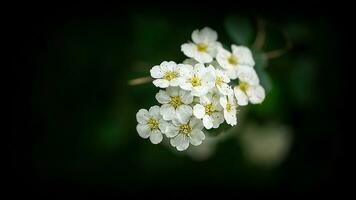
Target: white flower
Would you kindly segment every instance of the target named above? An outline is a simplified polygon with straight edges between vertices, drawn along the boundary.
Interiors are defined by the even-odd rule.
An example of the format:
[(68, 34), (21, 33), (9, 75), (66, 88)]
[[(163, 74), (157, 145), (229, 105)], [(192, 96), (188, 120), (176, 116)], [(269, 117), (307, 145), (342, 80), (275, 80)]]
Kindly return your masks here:
[(189, 93), (191, 92), (185, 91), (183, 90), (178, 87), (170, 87), (165, 90), (161, 90), (156, 94), (156, 98), (159, 103), (163, 104), (160, 109), (160, 112), (163, 117), (164, 120), (171, 120), (177, 117), (178, 118), (183, 121), (190, 117), (192, 114), (192, 107), (188, 105), (193, 102), (193, 96)]
[(224, 122), (224, 117), (222, 112), (223, 108), (221, 106), (219, 102), (219, 97), (221, 96), (214, 95), (214, 96), (210, 93), (209, 93), (205, 96), (200, 97), (200, 104), (196, 104), (193, 109), (194, 116), (198, 118), (199, 119), (203, 119), (203, 123), (205, 128), (208, 129), (214, 128), (218, 128), (220, 124)]
[(236, 109), (238, 105), (237, 105), (234, 97), (232, 96), (234, 95), (226, 95), (228, 96), (224, 96), (220, 97), (220, 103), (221, 105), (224, 109), (224, 117), (227, 123), (233, 126), (237, 124), (237, 111)]
[(234, 93), (236, 98), (239, 105), (244, 106), (248, 104), (248, 100), (249, 101), (253, 104), (259, 104), (263, 102), (265, 97), (265, 92), (264, 88), (260, 85), (249, 85), (248, 83), (244, 82), (240, 82), (239, 85), (234, 87)]
[(248, 104), (248, 100), (249, 101), (253, 104), (257, 104), (262, 103), (265, 97), (265, 91), (263, 87), (259, 84), (259, 80), (257, 75), (254, 69), (250, 67), (241, 67), (241, 68), (238, 73), (239, 83), (239, 85), (234, 87), (234, 93), (237, 100), (237, 102), (240, 106), (244, 106)]
[(170, 86), (177, 86), (181, 84), (182, 79), (180, 71), (180, 65), (177, 65), (175, 62), (171, 61), (169, 62), (165, 61), (158, 65), (154, 66), (150, 71), (151, 76), (157, 80), (152, 81), (154, 85), (161, 88), (166, 88)]
[(193, 44), (192, 42), (183, 44), (181, 47), (182, 52), (188, 57), (193, 58), (199, 62), (202, 63), (207, 63), (212, 62), (212, 61), (216, 54), (217, 48), (221, 46), (221, 45), (217, 40), (218, 37), (216, 32), (210, 28), (206, 27), (201, 30), (197, 30), (193, 31), (192, 36)]
[(136, 129), (139, 135), (143, 138), (148, 138), (148, 136), (150, 140), (153, 144), (157, 144), (161, 142), (163, 138), (162, 133), (162, 127), (166, 127), (167, 122), (163, 120), (160, 114), (160, 110), (159, 106), (153, 106), (148, 111), (145, 109), (141, 109), (137, 112), (136, 117), (138, 124), (136, 127)]
[(228, 51), (221, 47), (218, 50), (217, 54), (216, 59), (220, 66), (226, 70), (228, 75), (231, 79), (236, 79), (237, 77), (237, 73), (240, 67), (242, 66), (246, 66), (253, 67), (255, 64), (253, 57), (251, 52), (247, 47), (241, 46), (232, 45), (231, 48), (232, 49), (232, 53)]
[(190, 91), (193, 96), (201, 96), (207, 94), (214, 86), (214, 74), (204, 66), (204, 64), (199, 63), (194, 66), (194, 68), (190, 65), (185, 65), (181, 67), (181, 71), (183, 75), (184, 79), (180, 86), (182, 89)]
[(219, 69), (214, 68), (211, 64), (207, 69), (211, 71), (211, 74), (213, 74), (215, 82), (215, 85), (219, 92), (223, 95), (228, 95), (231, 90), (230, 91), (230, 86), (227, 84), (231, 81), (225, 72)]
[(169, 143), (179, 151), (181, 151), (185, 150), (189, 147), (189, 143), (195, 146), (196, 146), (200, 145), (205, 138), (205, 134), (202, 132), (203, 126), (203, 125), (202, 121), (192, 116), (192, 117), (182, 121), (177, 118), (173, 120), (172, 119), (172, 123), (165, 124), (164, 130), (166, 134), (167, 138), (171, 138)]

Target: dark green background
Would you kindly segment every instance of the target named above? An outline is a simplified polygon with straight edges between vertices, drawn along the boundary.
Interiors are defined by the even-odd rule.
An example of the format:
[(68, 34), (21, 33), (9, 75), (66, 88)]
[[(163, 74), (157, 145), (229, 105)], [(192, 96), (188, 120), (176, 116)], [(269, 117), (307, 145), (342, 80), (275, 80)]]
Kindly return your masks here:
[[(69, 191), (93, 191), (115, 192), (121, 190), (134, 190), (154, 188), (179, 188), (184, 189), (225, 187), (238, 190), (262, 190), (311, 191), (334, 186), (337, 175), (336, 167), (342, 154), (341, 136), (338, 131), (339, 121), (335, 119), (336, 111), (343, 108), (343, 83), (340, 45), (343, 32), (338, 20), (328, 15), (328, 10), (301, 13), (296, 10), (246, 10), (232, 6), (224, 12), (211, 8), (201, 12), (195, 7), (151, 7), (145, 8), (110, 6), (101, 9), (82, 9), (76, 8), (39, 10), (31, 14), (24, 12), (15, 29), (20, 42), (18, 48), (22, 57), (14, 60), (19, 67), (15, 68), (17, 87), (14, 93), (14, 139), (11, 148), (13, 154), (12, 165), (18, 179), (12, 183), (16, 187), (22, 184), (35, 193)], [(216, 30), (222, 43), (228, 46), (236, 40), (230, 31), (234, 29), (227, 21), (232, 16), (251, 21), (253, 28), (246, 41), (251, 44), (254, 38), (256, 16), (264, 19), (267, 24), (266, 43), (262, 51), (284, 48), (285, 42), (279, 30), (286, 30), (294, 47), (281, 57), (269, 60), (265, 75), (270, 76), (270, 90), (263, 105), (246, 107), (246, 121), (252, 121), (262, 126), (273, 121), (290, 127), (294, 138), (289, 154), (280, 165), (270, 170), (252, 165), (241, 156), (241, 147), (233, 138), (220, 143), (214, 155), (206, 161), (198, 162), (183, 154), (178, 154), (162, 145), (154, 145), (139, 137), (135, 129), (136, 123), (135, 115), (138, 110), (158, 104), (154, 97), (158, 90), (151, 83), (131, 87), (127, 83), (130, 79), (148, 75), (151, 67), (165, 60), (181, 61), (185, 58), (179, 46), (189, 40), (191, 32), (195, 29), (209, 26)]]

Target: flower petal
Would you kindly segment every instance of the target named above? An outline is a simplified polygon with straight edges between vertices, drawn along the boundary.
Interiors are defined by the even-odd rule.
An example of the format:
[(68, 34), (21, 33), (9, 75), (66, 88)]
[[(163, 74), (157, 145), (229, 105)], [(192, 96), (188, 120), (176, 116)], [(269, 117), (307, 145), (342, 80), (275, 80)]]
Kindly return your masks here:
[(194, 129), (202, 130), (204, 126), (202, 122), (203, 121), (194, 117), (190, 120), (190, 121), (189, 123), (193, 130)]
[(194, 58), (195, 60), (195, 56), (197, 53), (197, 46), (195, 44), (191, 43), (186, 43), (182, 45), (181, 46), (181, 50), (187, 57)]
[(240, 64), (243, 64), (248, 65), (252, 67), (256, 64), (255, 63), (251, 52), (250, 49), (244, 46), (240, 46), (232, 45), (231, 47), (233, 54), (237, 57)]
[(164, 121), (165, 122), (160, 121), (160, 123), (159, 127), (164, 134), (169, 138), (171, 138), (175, 136), (179, 133), (179, 128), (168, 122)]
[(205, 128), (207, 129), (211, 129), (213, 126), (212, 118), (208, 115), (205, 115), (203, 118), (203, 123)]
[(149, 114), (153, 117), (158, 120), (162, 118), (162, 116), (160, 114), (160, 107), (156, 105), (154, 106), (152, 106), (149, 110)]
[(234, 89), (234, 94), (236, 98), (238, 105), (243, 106), (247, 105), (248, 103), (248, 98), (246, 94), (237, 86), (235, 86)]
[(259, 85), (257, 86), (249, 87), (246, 92), (250, 102), (253, 104), (259, 104), (263, 102), (265, 97), (265, 91), (263, 87)]
[(161, 90), (155, 95), (157, 96), (155, 96), (158, 102), (162, 104), (168, 104), (170, 100), (170, 97), (166, 91), (162, 90)]
[(180, 90), (179, 93), (179, 95), (181, 99), (184, 104), (188, 104), (192, 103), (193, 99), (193, 96), (190, 94), (191, 93), (183, 90)]
[(166, 89), (167, 94), (171, 97), (176, 96), (180, 95), (179, 94), (179, 89), (180, 91), (179, 87), (170, 87)]
[(169, 81), (164, 79), (157, 79), (153, 81), (153, 84), (157, 87), (163, 88), (167, 88), (169, 85)]
[(138, 124), (136, 127), (136, 129), (140, 137), (144, 138), (148, 138), (150, 135), (151, 130), (147, 124)]
[(191, 106), (186, 105), (183, 105), (179, 106), (176, 110), (176, 115), (179, 120), (182, 124), (184, 124), (188, 123), (188, 122), (192, 115), (193, 111), (191, 107)]
[(194, 106), (194, 110), (193, 112), (195, 117), (199, 119), (202, 119), (203, 118), (205, 114), (205, 110), (204, 106), (201, 105), (201, 104), (197, 104)]
[(154, 78), (162, 78), (164, 75), (164, 73), (160, 67), (160, 66), (157, 65), (153, 67), (150, 71), (151, 76)]
[(170, 140), (170, 144), (174, 147), (181, 145), (183, 143), (184, 137), (182, 134), (178, 134), (178, 135)]
[(156, 129), (157, 130), (153, 130), (151, 133), (150, 138), (149, 136), (150, 141), (154, 144), (157, 144), (161, 142), (163, 138), (163, 137), (160, 131)]
[(200, 130), (194, 129), (189, 136), (190, 143), (195, 146), (196, 146), (200, 145), (205, 138), (205, 137), (204, 133)]
[(214, 112), (211, 117), (212, 117), (213, 121), (213, 128), (218, 128), (220, 124), (224, 122), (224, 117), (222, 113), (223, 112)]
[(258, 85), (259, 83), (259, 79), (256, 72), (253, 68), (246, 65), (240, 65), (238, 68), (237, 73), (237, 77), (238, 75), (239, 80), (248, 83), (250, 85)]
[(160, 111), (161, 114), (164, 120), (171, 120), (175, 118), (176, 116), (175, 117), (176, 113), (174, 107), (169, 104), (165, 104), (161, 106)]
[(184, 136), (182, 141), (181, 144), (176, 146), (176, 148), (178, 151), (182, 151), (186, 150), (189, 146), (189, 138), (185, 136)]
[(137, 112), (136, 116), (136, 120), (137, 118), (138, 123), (142, 124), (146, 124), (150, 117), (150, 116), (149, 112), (145, 109), (141, 109)]

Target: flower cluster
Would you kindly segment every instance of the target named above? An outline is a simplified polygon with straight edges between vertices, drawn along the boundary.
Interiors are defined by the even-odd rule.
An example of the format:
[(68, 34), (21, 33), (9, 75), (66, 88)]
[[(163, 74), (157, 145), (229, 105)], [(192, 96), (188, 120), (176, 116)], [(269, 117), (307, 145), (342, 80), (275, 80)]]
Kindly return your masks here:
[[(195, 30), (192, 34), (192, 42), (185, 43), (181, 46), (181, 50), (188, 58), (183, 63), (178, 64), (172, 61), (165, 61), (150, 70), (150, 74), (154, 79), (153, 84), (160, 89), (156, 96), (157, 100), (162, 106), (153, 106), (148, 110), (144, 109), (140, 109), (136, 115), (138, 123), (136, 128), (139, 135), (143, 138), (149, 138), (153, 144), (157, 144), (161, 142), (164, 134), (170, 140), (170, 144), (179, 151), (186, 150), (190, 144), (196, 146), (200, 145), (205, 138), (204, 130), (214, 129), (219, 127), (224, 121), (234, 127), (237, 123), (237, 110), (238, 106), (244, 106), (249, 103), (256, 104), (262, 103), (265, 97), (265, 93), (264, 88), (260, 85), (258, 77), (254, 68), (255, 63), (251, 52), (247, 47), (232, 45), (230, 51), (224, 49), (220, 42), (217, 41), (218, 37), (215, 31), (207, 27), (200, 30)], [(238, 85), (232, 86), (231, 82), (238, 79)]]

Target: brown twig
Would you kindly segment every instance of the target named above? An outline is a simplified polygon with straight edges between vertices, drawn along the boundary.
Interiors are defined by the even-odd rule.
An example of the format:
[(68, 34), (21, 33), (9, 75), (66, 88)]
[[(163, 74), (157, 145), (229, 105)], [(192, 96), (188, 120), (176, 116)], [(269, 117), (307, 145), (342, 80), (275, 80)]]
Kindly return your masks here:
[(128, 81), (128, 84), (132, 86), (137, 85), (144, 84), (149, 82), (152, 81), (152, 78), (149, 76), (145, 77), (144, 77), (133, 79)]
[(264, 56), (268, 59), (272, 59), (277, 58), (283, 55), (289, 51), (293, 46), (291, 41), (288, 36), (286, 32), (282, 30), (282, 33), (285, 39), (286, 43), (286, 47), (284, 48), (274, 50), (264, 53)]
[(255, 41), (253, 45), (255, 48), (260, 49), (262, 48), (265, 42), (266, 35), (265, 28), (265, 21), (261, 18), (259, 17), (255, 20), (257, 20), (257, 30), (256, 37)]

